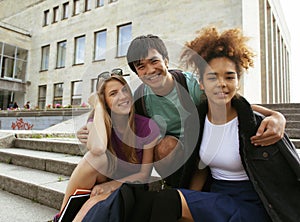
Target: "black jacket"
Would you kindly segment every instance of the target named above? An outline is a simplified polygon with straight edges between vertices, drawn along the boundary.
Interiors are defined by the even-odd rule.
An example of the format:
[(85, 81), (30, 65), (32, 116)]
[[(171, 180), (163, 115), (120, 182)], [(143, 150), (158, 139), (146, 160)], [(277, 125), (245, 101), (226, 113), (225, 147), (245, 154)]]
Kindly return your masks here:
[[(238, 115), (239, 140), (240, 146), (239, 150), (243, 166), (248, 176), (272, 220), (272, 221), (291, 222), (300, 221), (300, 160), (298, 155), (294, 146), (290, 141), (287, 135), (275, 144), (264, 147), (257, 147), (251, 144), (250, 137), (255, 134), (263, 118), (261, 115), (253, 112), (249, 103), (242, 97), (232, 99), (232, 104), (237, 111)], [(208, 110), (208, 106), (207, 102), (203, 102), (198, 108), (200, 123), (200, 134), (198, 143), (194, 153), (188, 161), (189, 169), (186, 169), (184, 176), (184, 181), (190, 181), (192, 173), (198, 165), (199, 157), (199, 152), (204, 125), (205, 117)]]

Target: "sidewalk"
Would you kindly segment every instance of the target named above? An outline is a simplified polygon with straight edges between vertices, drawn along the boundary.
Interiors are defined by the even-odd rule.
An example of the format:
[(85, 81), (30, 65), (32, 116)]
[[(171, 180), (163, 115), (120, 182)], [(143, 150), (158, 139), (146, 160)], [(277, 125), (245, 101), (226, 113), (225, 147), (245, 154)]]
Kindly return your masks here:
[(21, 197), (17, 195), (12, 194), (2, 190), (0, 190), (0, 222), (10, 222), (14, 221), (23, 222), (46, 222), (53, 219), (54, 215), (57, 213), (57, 209), (53, 209)]

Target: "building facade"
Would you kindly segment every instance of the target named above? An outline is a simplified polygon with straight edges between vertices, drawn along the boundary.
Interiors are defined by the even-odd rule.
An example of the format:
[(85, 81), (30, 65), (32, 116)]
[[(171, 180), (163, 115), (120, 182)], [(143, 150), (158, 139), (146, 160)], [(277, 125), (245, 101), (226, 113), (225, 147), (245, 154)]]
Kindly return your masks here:
[(32, 105), (42, 109), (56, 104), (78, 106), (87, 102), (89, 94), (94, 90), (97, 76), (101, 72), (115, 68), (122, 68), (124, 72), (130, 74), (127, 78), (134, 89), (139, 82), (135, 74), (128, 68), (126, 61), (126, 51), (130, 42), (134, 37), (151, 33), (160, 36), (166, 43), (170, 56), (170, 68), (182, 68), (178, 60), (180, 53), (185, 42), (193, 39), (196, 35), (196, 31), (208, 25), (213, 25), (222, 30), (235, 27), (241, 28), (251, 39), (250, 43), (256, 54), (255, 67), (245, 74), (241, 89), (241, 93), (254, 103), (270, 103), (289, 102), (290, 97), (289, 86), (290, 65), (289, 60), (289, 44), (290, 38), (278, 0), (185, 0), (171, 1), (152, 0), (146, 1), (134, 0), (25, 0), (15, 5), (9, 0), (1, 0), (0, 5), (0, 63), (1, 67), (0, 88), (0, 109), (6, 109), (10, 101), (16, 101), (22, 106), (26, 101), (30, 101)]

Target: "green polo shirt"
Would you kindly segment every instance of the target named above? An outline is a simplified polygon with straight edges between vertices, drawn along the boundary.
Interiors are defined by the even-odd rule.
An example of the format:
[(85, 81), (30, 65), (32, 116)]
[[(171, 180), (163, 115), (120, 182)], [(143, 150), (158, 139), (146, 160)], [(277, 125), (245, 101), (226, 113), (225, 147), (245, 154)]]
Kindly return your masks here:
[[(178, 137), (182, 137), (184, 122), (189, 113), (183, 108), (179, 99), (177, 91), (179, 90), (175, 86), (172, 91), (168, 95), (164, 96), (159, 96), (155, 95), (149, 86), (145, 85), (144, 92), (145, 98), (145, 102), (147, 113), (160, 127), (161, 135), (172, 135)], [(189, 94), (196, 106), (200, 103), (200, 97), (202, 93), (199, 86), (198, 82), (192, 74), (187, 72), (182, 72), (186, 78)], [(180, 84), (175, 81), (175, 84)]]

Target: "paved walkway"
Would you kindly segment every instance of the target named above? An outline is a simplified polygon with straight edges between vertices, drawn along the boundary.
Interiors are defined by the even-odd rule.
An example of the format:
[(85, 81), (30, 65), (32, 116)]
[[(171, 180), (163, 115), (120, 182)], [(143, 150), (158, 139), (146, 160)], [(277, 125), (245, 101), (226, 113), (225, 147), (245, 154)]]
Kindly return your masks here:
[(46, 222), (53, 219), (53, 217), (57, 212), (57, 210), (45, 206), (34, 202), (25, 198), (12, 194), (2, 190), (0, 190), (0, 222), (11, 222), (15, 221), (22, 222)]

